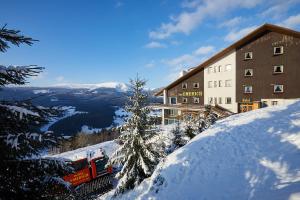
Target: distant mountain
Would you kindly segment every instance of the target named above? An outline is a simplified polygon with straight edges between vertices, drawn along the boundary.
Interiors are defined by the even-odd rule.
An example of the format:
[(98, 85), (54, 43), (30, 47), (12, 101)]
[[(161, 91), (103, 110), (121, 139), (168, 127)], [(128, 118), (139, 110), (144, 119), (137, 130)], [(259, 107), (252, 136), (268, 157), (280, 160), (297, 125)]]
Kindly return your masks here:
[[(127, 84), (116, 82), (107, 82), (109, 83), (89, 84), (70, 84), (58, 85), (51, 87), (7, 87), (0, 90), (0, 100), (20, 100), (31, 99), (35, 105), (48, 106), (64, 106), (66, 109), (66, 116), (58, 119), (53, 119), (50, 124), (43, 126), (44, 130), (46, 129), (54, 131), (55, 134), (60, 135), (73, 135), (82, 130), (87, 130), (87, 126), (91, 130), (95, 130), (108, 127), (114, 125), (115, 114), (121, 106), (123, 108), (129, 94)], [(154, 97), (150, 94), (152, 102), (156, 102), (161, 100)]]

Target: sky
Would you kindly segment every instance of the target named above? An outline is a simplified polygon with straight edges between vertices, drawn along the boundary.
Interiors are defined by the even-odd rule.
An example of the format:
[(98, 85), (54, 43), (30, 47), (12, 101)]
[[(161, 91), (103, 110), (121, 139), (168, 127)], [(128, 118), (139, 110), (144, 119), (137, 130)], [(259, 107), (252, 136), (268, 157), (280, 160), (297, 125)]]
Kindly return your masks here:
[(42, 0), (8, 0), (0, 0), (0, 26), (7, 24), (7, 28), (18, 29), (23, 34), (39, 40), (31, 46), (10, 47), (6, 53), (0, 53), (0, 65), (25, 65), (34, 64), (46, 68), (40, 75), (29, 80), (31, 86), (49, 86), (76, 83), (97, 83), (114, 81), (128, 83), (130, 78), (134, 78), (137, 74), (147, 80), (147, 88), (155, 88), (165, 86), (178, 77), (180, 71), (199, 65), (211, 56), (264, 23), (272, 23), (300, 31), (300, 0), (162, 0)]

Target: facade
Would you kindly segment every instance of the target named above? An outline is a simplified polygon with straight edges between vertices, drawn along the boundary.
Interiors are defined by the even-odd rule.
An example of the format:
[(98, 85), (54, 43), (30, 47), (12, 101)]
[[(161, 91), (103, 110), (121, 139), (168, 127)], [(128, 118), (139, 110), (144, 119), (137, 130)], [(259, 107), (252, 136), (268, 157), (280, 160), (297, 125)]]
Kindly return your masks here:
[(211, 105), (220, 110), (233, 112), (231, 113), (243, 112), (267, 106), (278, 105), (290, 100), (300, 98), (300, 32), (269, 24), (265, 24), (252, 32), (240, 40), (215, 55), (181, 77), (156, 94), (164, 96), (164, 104), (155, 107), (162, 110), (163, 124), (173, 123), (186, 113), (195, 113), (203, 111), (205, 105)]

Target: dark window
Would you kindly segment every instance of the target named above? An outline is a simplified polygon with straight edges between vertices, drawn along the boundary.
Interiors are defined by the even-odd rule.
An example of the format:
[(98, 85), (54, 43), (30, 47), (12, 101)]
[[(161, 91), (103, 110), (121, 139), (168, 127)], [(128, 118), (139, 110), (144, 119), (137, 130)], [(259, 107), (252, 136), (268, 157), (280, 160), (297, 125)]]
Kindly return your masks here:
[(175, 97), (170, 97), (170, 104), (177, 104), (177, 98)]
[(274, 85), (274, 93), (282, 93), (283, 91), (283, 85)]
[(274, 47), (274, 55), (278, 55), (283, 54), (283, 46), (278, 46), (280, 47)]
[(252, 93), (252, 86), (244, 86), (244, 93)]
[(272, 106), (278, 105), (278, 102), (276, 101), (272, 101)]
[(275, 74), (279, 73), (283, 73), (283, 65), (278, 65), (280, 66), (274, 66), (274, 73), (277, 73)]
[(231, 104), (231, 97), (226, 97), (225, 100), (226, 105), (227, 104)]
[(246, 52), (245, 55), (245, 60), (248, 60), (253, 58), (253, 56), (252, 52)]
[(198, 104), (199, 102), (199, 98), (195, 97), (194, 98), (194, 103)]
[(72, 168), (73, 167), (75, 171), (78, 171), (83, 169), (87, 167), (88, 167), (88, 163), (87, 159), (83, 159), (83, 160), (73, 162), (72, 164)]
[(182, 85), (182, 89), (187, 89), (187, 83), (183, 83)]
[(184, 97), (183, 96), (182, 103), (188, 103), (188, 99)]
[(245, 74), (243, 75), (248, 76), (253, 76), (253, 69), (245, 69)]
[(199, 83), (193, 83), (193, 88), (199, 88)]

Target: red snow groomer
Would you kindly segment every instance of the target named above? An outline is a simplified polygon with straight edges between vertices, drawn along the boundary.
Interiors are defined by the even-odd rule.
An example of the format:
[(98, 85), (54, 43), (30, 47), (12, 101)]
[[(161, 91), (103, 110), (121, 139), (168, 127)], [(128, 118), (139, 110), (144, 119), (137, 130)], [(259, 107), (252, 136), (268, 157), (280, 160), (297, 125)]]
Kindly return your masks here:
[(68, 182), (72, 184), (75, 189), (77, 196), (86, 196), (93, 193), (99, 193), (107, 191), (112, 188), (111, 176), (113, 172), (112, 166), (105, 167), (108, 161), (108, 157), (102, 149), (99, 149), (95, 151), (90, 151), (86, 152), (86, 156), (82, 155), (85, 153), (80, 152), (78, 156), (74, 155), (69, 163), (73, 168), (75, 172), (64, 176), (63, 179)]

